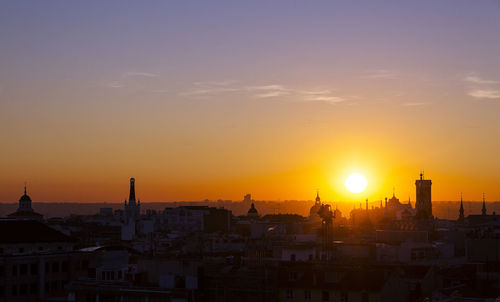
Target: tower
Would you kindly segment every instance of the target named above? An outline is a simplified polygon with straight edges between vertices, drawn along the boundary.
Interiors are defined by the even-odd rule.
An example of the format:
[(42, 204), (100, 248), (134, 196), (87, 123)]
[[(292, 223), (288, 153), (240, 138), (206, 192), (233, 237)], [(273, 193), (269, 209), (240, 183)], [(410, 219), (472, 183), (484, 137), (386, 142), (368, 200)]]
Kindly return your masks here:
[(416, 200), (415, 207), (417, 211), (416, 216), (418, 218), (432, 218), (432, 208), (431, 191), (432, 181), (424, 179), (423, 173), (420, 174), (420, 179), (416, 180), (415, 184), (416, 186)]
[(31, 220), (35, 220), (42, 221), (43, 219), (43, 215), (36, 212), (34, 210), (32, 207), (32, 201), (30, 197), (27, 193), (26, 183), (24, 189), (24, 194), (20, 197), (19, 201), (19, 205), (17, 211), (13, 213), (6, 215), (10, 218), (19, 219), (26, 220), (24, 219)]
[(464, 212), (463, 203), (462, 192), (461, 195), (460, 207), (459, 212), (459, 217), (458, 221), (461, 222), (463, 222), (464, 218)]
[(487, 214), (485, 202), (485, 195), (483, 192), (483, 203), (482, 208), (481, 212), (482, 210), (482, 215), (486, 215)]
[(24, 190), (24, 194), (19, 200), (19, 206), (17, 211), (20, 212), (33, 212), (32, 206), (32, 202), (31, 198), (27, 195), (27, 188), (25, 183)]
[(136, 202), (135, 189), (135, 179), (131, 177), (130, 182), (130, 187), (128, 205), (126, 200), (124, 204), (125, 210), (125, 215), (127, 220), (132, 219), (134, 220), (139, 218), (140, 214), (140, 200)]

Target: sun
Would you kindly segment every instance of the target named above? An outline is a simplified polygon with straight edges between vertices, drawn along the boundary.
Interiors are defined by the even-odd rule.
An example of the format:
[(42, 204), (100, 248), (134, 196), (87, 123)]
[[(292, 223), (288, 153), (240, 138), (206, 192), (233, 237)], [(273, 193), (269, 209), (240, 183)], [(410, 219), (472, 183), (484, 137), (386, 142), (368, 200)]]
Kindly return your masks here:
[(353, 173), (346, 179), (345, 184), (346, 187), (350, 192), (355, 193), (360, 193), (364, 191), (367, 185), (367, 183), (366, 178), (362, 175), (358, 173)]

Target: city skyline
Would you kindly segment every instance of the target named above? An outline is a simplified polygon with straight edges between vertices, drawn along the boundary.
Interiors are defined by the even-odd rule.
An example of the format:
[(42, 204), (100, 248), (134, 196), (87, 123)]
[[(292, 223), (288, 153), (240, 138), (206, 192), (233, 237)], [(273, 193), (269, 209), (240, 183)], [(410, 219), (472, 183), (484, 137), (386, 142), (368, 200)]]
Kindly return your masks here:
[[(216, 0), (209, 5), (173, 2), (149, 4), (125, 1), (71, 3), (55, 1), (29, 4), (6, 0), (0, 8), (0, 104), (1, 150), (0, 203), (16, 202), (26, 180), (36, 201), (59, 202), (122, 202), (128, 177), (136, 177), (141, 183), (141, 200), (152, 201), (239, 199), (249, 191), (260, 200), (311, 200), (318, 188), (325, 200), (358, 202), (391, 196), (394, 186), (400, 199), (414, 198), (414, 181), (421, 170), (434, 181), (433, 200), (459, 200), (461, 191), (466, 199), (480, 201), (484, 191), (488, 201), (500, 200), (500, 161), (495, 159), (500, 151), (498, 113), (500, 109), (500, 35), (500, 3), (496, 1), (421, 1), (414, 3), (392, 1), (381, 4), (366, 0), (356, 4), (349, 1), (294, 3), (255, 1), (250, 4)], [(362, 173), (368, 181), (365, 192), (354, 194), (345, 189), (344, 182), (351, 173)]]

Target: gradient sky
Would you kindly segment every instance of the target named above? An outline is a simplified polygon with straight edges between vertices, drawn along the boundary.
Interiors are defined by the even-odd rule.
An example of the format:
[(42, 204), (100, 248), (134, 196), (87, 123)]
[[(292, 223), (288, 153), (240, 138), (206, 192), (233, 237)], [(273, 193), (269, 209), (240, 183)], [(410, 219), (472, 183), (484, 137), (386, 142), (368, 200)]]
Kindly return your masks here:
[[(325, 200), (375, 200), (392, 194), (393, 186), (400, 199), (415, 198), (414, 182), (422, 168), (433, 181), (433, 200), (457, 200), (462, 190), (465, 200), (479, 200), (484, 190), (488, 200), (500, 200), (500, 1), (162, 1), (15, 1), (0, 2), (0, 202), (16, 202), (27, 180), (33, 201), (121, 201), (127, 197), (129, 177), (136, 177), (137, 195), (144, 201), (223, 199), (241, 200), (244, 193), (252, 193), (255, 199), (313, 199), (318, 187)], [(342, 183), (351, 172), (362, 172), (368, 179), (368, 189), (360, 195), (349, 194)]]

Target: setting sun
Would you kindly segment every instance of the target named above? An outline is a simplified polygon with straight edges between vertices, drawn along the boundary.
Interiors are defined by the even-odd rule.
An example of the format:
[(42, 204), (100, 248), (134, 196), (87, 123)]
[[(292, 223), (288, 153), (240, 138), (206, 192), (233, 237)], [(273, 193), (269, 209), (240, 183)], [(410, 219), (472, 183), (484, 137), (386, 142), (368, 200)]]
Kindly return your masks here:
[(346, 187), (350, 192), (355, 193), (360, 193), (364, 191), (367, 185), (367, 183), (366, 178), (362, 175), (358, 173), (353, 173), (346, 179), (345, 184)]

